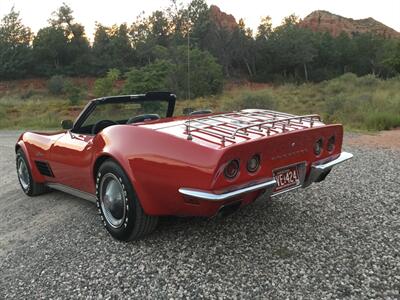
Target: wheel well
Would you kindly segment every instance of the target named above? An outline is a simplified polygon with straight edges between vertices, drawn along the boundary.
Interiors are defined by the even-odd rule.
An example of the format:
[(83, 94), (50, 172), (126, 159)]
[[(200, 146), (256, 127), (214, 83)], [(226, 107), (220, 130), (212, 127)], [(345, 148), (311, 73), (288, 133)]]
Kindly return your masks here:
[(21, 147), (18, 143), (15, 147), (15, 152), (16, 154), (18, 150), (22, 148)]
[(109, 160), (107, 159), (113, 160), (113, 158), (111, 156), (107, 155), (103, 155), (99, 157), (98, 157), (95, 162), (93, 169), (93, 179), (95, 183), (96, 181), (96, 179), (97, 173), (101, 165), (104, 161)]

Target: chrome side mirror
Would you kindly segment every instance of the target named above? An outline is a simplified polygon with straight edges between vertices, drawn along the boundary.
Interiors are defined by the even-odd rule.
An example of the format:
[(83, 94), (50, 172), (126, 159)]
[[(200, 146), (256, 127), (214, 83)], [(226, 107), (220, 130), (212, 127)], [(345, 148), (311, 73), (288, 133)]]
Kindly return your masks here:
[(73, 121), (71, 120), (62, 120), (61, 124), (62, 128), (63, 129), (68, 130), (73, 128)]

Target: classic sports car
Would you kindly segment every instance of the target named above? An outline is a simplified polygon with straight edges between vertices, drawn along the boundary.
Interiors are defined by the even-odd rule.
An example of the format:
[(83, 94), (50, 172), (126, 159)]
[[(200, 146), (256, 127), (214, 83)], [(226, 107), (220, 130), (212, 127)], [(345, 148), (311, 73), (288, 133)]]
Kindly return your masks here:
[(90, 101), (74, 122), (66, 120), (62, 121), (63, 131), (52, 133), (26, 132), (20, 136), (15, 148), (18, 178), (23, 191), (30, 196), (38, 195), (52, 189), (60, 190), (82, 198), (95, 201), (103, 223), (112, 236), (121, 240), (131, 240), (139, 238), (155, 229), (159, 216), (165, 215), (210, 217), (220, 214), (226, 214), (253, 202), (261, 195), (274, 196), (324, 180), (334, 166), (351, 158), (352, 154), (340, 151), (342, 147), (343, 129), (341, 125), (325, 125), (317, 114), (299, 116), (262, 109), (250, 109), (228, 113), (214, 114), (209, 111), (196, 111), (186, 116), (173, 117), (176, 97), (172, 93), (152, 92), (147, 94), (106, 97)]

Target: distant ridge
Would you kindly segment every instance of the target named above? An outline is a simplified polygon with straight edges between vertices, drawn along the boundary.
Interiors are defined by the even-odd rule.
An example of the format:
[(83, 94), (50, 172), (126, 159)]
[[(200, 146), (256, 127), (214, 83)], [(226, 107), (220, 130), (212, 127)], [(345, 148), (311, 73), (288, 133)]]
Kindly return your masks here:
[(357, 20), (350, 18), (348, 18), (322, 10), (318, 10), (313, 12), (303, 19), (300, 22), (299, 26), (303, 28), (308, 28), (314, 31), (328, 32), (333, 36), (337, 36), (344, 32), (351, 36), (358, 33), (365, 33), (369, 32), (389, 38), (400, 38), (400, 33), (378, 21), (372, 18), (361, 19)]

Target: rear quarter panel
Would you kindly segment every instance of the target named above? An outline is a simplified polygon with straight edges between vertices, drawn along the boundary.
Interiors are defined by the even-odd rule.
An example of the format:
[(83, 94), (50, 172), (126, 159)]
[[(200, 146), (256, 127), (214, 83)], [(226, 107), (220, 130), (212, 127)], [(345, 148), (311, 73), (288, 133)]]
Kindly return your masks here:
[(212, 184), (216, 166), (221, 157), (221, 152), (178, 138), (174, 136), (143, 127), (121, 125), (107, 128), (95, 139), (94, 143), (98, 150), (96, 156), (108, 155), (118, 161), (131, 180), (145, 212), (151, 215), (181, 215), (183, 211), (187, 211), (187, 204), (183, 203), (182, 198), (178, 191), (179, 187), (186, 186), (194, 186), (205, 189), (209, 188)]

